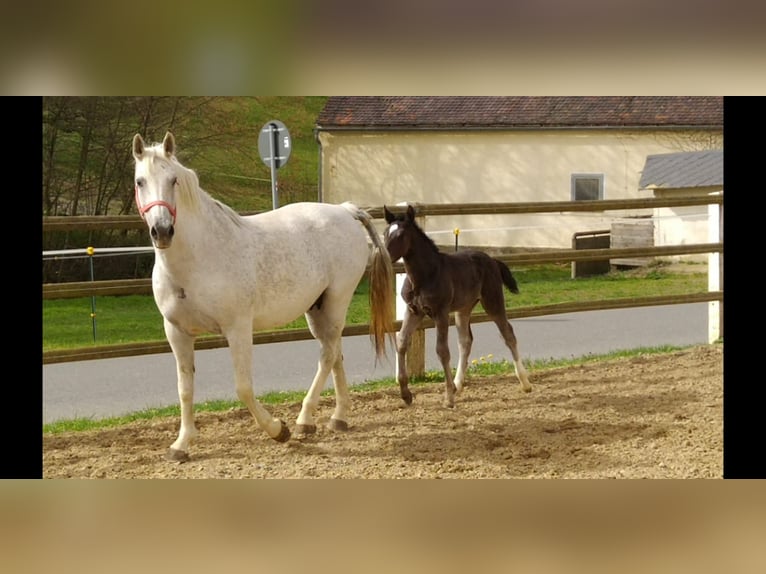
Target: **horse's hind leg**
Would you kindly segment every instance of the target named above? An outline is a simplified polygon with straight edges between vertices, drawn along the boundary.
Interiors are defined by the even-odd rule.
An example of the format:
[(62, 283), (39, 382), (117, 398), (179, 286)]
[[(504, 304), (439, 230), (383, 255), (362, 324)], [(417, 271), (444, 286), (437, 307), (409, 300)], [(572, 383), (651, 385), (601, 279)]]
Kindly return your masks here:
[(165, 319), (164, 324), (166, 336), (175, 357), (177, 373), (177, 383), (181, 414), (181, 422), (178, 438), (172, 443), (165, 457), (170, 461), (185, 462), (189, 460), (188, 449), (191, 441), (196, 437), (198, 432), (194, 422), (193, 399), (194, 371), (194, 337), (188, 335), (178, 329)]
[[(348, 390), (342, 365), (341, 346), (342, 327), (345, 320), (345, 313), (342, 321), (332, 321), (329, 315), (331, 311), (329, 301), (325, 301), (321, 310), (314, 309), (306, 313), (309, 329), (320, 344), (320, 353), (316, 373), (309, 390), (303, 400), (301, 410), (296, 421), (296, 433), (303, 434), (308, 434), (316, 432), (316, 425), (313, 417), (319, 404), (320, 396), (330, 372), (334, 371), (336, 378), (336, 405), (336, 410), (333, 417), (337, 420), (333, 428), (340, 429), (347, 426), (346, 415), (349, 402)], [(336, 376), (340, 371), (341, 377)]]
[(471, 310), (466, 311), (459, 311), (455, 313), (455, 323), (458, 335), (459, 357), (454, 382), (456, 390), (456, 394), (460, 393), (464, 385), (467, 369), (467, 365), (471, 350), (473, 341), (473, 337), (470, 325), (470, 320)]
[(339, 340), (336, 361), (332, 368), (333, 383), (335, 388), (336, 406), (333, 414), (328, 425), (330, 429), (342, 431), (348, 430), (348, 414), (350, 410), (350, 396), (343, 361), (342, 340)]
[(226, 333), (232, 358), (237, 396), (246, 406), (260, 427), (273, 439), (279, 442), (286, 442), (290, 437), (290, 431), (285, 422), (272, 416), (255, 397), (252, 382), (252, 328), (249, 320)]

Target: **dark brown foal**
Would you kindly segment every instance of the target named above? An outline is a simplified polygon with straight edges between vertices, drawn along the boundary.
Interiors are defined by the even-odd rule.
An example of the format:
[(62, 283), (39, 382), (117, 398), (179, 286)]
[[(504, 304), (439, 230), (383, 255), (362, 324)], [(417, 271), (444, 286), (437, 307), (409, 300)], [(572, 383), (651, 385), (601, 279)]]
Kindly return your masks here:
[[(455, 253), (443, 253), (416, 223), (414, 207), (409, 206), (403, 215), (395, 215), (384, 206), (384, 213), (388, 226), (384, 234), (386, 246), (393, 262), (403, 257), (406, 275), (401, 294), (407, 305), (401, 328), (397, 336), (398, 369), (397, 378), (403, 400), (410, 405), (412, 401), (405, 359), (412, 335), (427, 315), (434, 321), (437, 333), (436, 351), (444, 369), (445, 381), (445, 406), (454, 407), (454, 396), (461, 391), (465, 381), (468, 360), (473, 340), (470, 324), (470, 316), (475, 306), (480, 302), (487, 313), (497, 326), (512, 355), (517, 377), (524, 391), (529, 392), (532, 388), (520, 356), (514, 331), (506, 316), (503, 284), (513, 293), (518, 293), (518, 287), (508, 267), (502, 262), (478, 250), (466, 250)], [(453, 380), (448, 342), (449, 315), (453, 312), (458, 333), (459, 355), (457, 370)]]

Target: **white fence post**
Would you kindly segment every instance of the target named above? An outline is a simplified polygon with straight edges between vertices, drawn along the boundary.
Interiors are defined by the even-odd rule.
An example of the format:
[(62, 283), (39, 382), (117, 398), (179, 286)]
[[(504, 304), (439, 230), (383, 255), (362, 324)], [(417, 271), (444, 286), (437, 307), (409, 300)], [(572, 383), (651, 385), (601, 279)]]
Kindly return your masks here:
[[(708, 342), (712, 344), (723, 337), (723, 304), (719, 301), (709, 301), (708, 306)], [(723, 242), (723, 202), (719, 205), (713, 204), (708, 205), (708, 242), (713, 243)], [(723, 252), (717, 253), (708, 254), (708, 291), (723, 291)], [(716, 192), (715, 195), (721, 195), (723, 192)]]

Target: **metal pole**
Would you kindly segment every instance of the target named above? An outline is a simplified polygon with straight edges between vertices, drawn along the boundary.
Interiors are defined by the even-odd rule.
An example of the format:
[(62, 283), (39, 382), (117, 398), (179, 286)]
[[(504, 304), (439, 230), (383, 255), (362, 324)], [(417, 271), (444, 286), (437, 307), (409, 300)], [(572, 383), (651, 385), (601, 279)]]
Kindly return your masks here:
[[(96, 311), (95, 296), (91, 296), (91, 312), (92, 328), (93, 342), (96, 343), (97, 338), (96, 315)], [(94, 248), (89, 246), (86, 251), (89, 256), (90, 266), (90, 274), (91, 282), (94, 282), (94, 270), (93, 257), (95, 250)]]
[(272, 195), (273, 209), (276, 210), (279, 206), (276, 175), (276, 157), (277, 150), (276, 139), (278, 131), (277, 126), (272, 123), (269, 125), (270, 131), (270, 136), (269, 140), (270, 144), (270, 156), (271, 158), (270, 163), (271, 177)]

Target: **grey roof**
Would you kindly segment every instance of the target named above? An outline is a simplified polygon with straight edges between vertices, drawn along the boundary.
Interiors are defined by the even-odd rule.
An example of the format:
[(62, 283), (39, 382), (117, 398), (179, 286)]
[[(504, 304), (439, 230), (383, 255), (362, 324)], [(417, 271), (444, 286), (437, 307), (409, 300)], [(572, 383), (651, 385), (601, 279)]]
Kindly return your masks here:
[(708, 150), (702, 151), (648, 155), (639, 183), (639, 189), (670, 188), (674, 189), (717, 186), (723, 186), (723, 150)]

